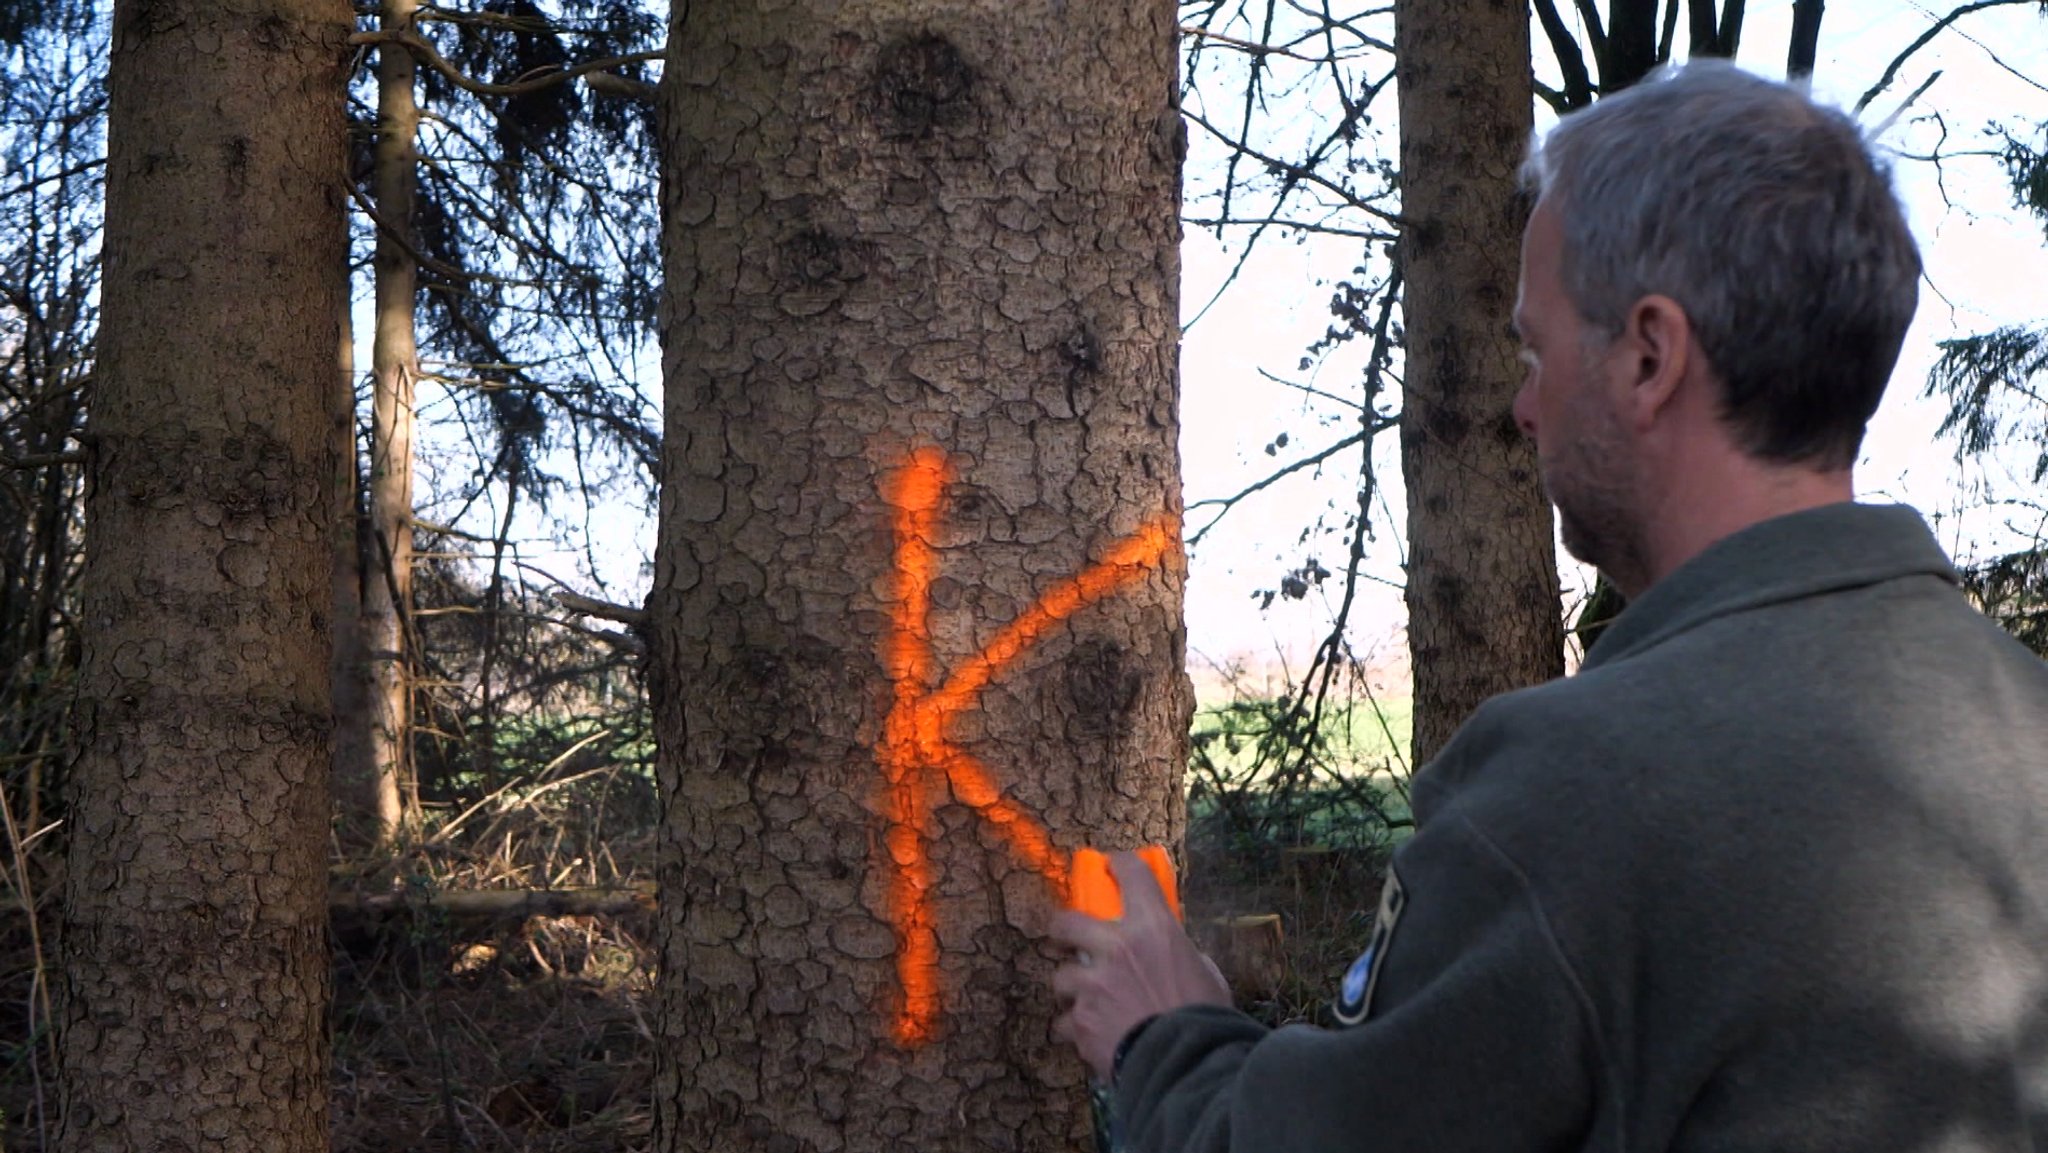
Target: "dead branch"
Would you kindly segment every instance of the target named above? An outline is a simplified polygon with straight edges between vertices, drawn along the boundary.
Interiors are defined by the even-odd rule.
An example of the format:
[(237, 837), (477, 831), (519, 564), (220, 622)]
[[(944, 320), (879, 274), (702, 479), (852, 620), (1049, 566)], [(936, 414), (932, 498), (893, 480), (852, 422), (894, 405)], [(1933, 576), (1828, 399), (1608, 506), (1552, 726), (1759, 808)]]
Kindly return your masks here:
[(607, 71), (593, 71), (583, 75), (584, 83), (592, 92), (612, 97), (652, 103), (656, 94), (656, 87), (648, 83)]
[(485, 83), (470, 77), (441, 55), (427, 39), (409, 31), (385, 30), (356, 33), (349, 38), (349, 44), (359, 46), (396, 44), (405, 48), (423, 63), (442, 75), (459, 88), (477, 95), (496, 97), (509, 97), (529, 94), (589, 73), (604, 72), (631, 64), (659, 61), (665, 58), (666, 48), (589, 61), (535, 77), (504, 84)]
[(1981, 0), (1955, 8), (1933, 24), (1893, 59), (1875, 84), (1860, 97), (1852, 108), (1852, 114), (1859, 116), (1873, 100), (1890, 86), (1907, 60), (1928, 44), (1945, 29), (1966, 15), (1989, 8), (2024, 3), (2038, 3), (2040, 0)]
[(85, 453), (77, 451), (60, 452), (24, 455), (17, 457), (0, 457), (0, 467), (12, 470), (25, 470), (56, 466), (86, 463), (87, 458)]
[(562, 589), (554, 592), (553, 596), (557, 604), (569, 611), (637, 627), (646, 622), (646, 610), (601, 600)]
[(1535, 0), (1534, 6), (1539, 22), (1559, 64), (1564, 83), (1563, 106), (1552, 105), (1560, 112), (1588, 106), (1593, 100), (1592, 82), (1581, 50), (1561, 16), (1553, 0)]
[(1183, 115), (1188, 121), (1200, 127), (1240, 155), (1262, 163), (1275, 173), (1283, 173), (1291, 179), (1320, 187), (1341, 200), (1345, 205), (1397, 226), (1405, 223), (1399, 215), (1382, 209), (1310, 168), (1285, 161), (1260, 152), (1224, 132), (1197, 113), (1184, 110)]
[(369, 928), (377, 923), (424, 916), (444, 917), (469, 929), (515, 923), (530, 917), (613, 916), (650, 913), (655, 908), (656, 888), (651, 882), (624, 888), (545, 890), (499, 890), (440, 892), (428, 894), (401, 892), (368, 894), (342, 893), (330, 895), (329, 914), (337, 926)]

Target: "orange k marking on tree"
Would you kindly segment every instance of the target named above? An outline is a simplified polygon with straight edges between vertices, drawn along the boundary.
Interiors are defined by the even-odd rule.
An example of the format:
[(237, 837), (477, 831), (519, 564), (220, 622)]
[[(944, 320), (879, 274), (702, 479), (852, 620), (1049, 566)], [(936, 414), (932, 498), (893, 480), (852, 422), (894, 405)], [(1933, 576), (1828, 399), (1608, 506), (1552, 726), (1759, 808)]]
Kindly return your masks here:
[(1165, 515), (1116, 543), (1104, 558), (1048, 591), (940, 682), (929, 634), (930, 590), (939, 562), (933, 545), (944, 488), (950, 477), (941, 449), (917, 450), (884, 484), (884, 497), (894, 510), (895, 566), (891, 629), (881, 652), (894, 697), (877, 752), (887, 790), (884, 846), (890, 868), (889, 908), (898, 936), (897, 968), (903, 1000), (892, 1030), (901, 1045), (917, 1045), (932, 1038), (940, 1012), (937, 929), (931, 901), (930, 818), (946, 790), (989, 822), (1020, 860), (1064, 895), (1069, 869), (1040, 821), (1004, 795), (987, 769), (950, 740), (947, 729), (990, 682), (1053, 627), (1083, 607), (1112, 594), (1161, 564), (1176, 542), (1176, 523)]

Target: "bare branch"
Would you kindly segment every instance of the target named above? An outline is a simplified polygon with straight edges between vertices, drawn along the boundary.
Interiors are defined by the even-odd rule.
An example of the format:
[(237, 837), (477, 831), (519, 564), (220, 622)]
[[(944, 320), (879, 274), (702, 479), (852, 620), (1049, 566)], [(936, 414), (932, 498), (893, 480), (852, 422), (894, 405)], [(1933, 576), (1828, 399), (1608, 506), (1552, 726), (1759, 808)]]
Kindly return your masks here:
[(2024, 3), (2039, 3), (2039, 0), (1978, 0), (1978, 2), (1963, 5), (1954, 9), (1931, 26), (1893, 59), (1875, 84), (1860, 97), (1852, 108), (1852, 114), (1860, 115), (1874, 99), (1889, 87), (1906, 61), (1924, 47), (1949, 26), (1964, 16), (1986, 9)]
[[(1575, 0), (1575, 4), (1586, 27), (1589, 41), (1594, 51), (1595, 59), (1603, 62), (1603, 77), (1605, 72), (1604, 63), (1608, 48), (1607, 38), (1596, 3), (1592, 0)], [(1630, 0), (1621, 0), (1623, 4)]]
[(1670, 62), (1674, 41), (1680, 0), (1667, 0), (1665, 11), (1656, 57), (1658, 64), (1664, 64)]
[(1361, 431), (1353, 433), (1318, 452), (1289, 463), (1259, 480), (1228, 496), (1201, 500), (1187, 505), (1189, 511), (1200, 508), (1217, 508), (1217, 514), (1187, 540), (1190, 547), (1198, 544), (1233, 507), (1247, 498), (1298, 472), (1318, 466), (1344, 450), (1368, 440), (1378, 433), (1398, 424), (1397, 418), (1386, 417), (1373, 420)]
[(649, 102), (655, 98), (656, 90), (655, 85), (606, 71), (593, 71), (585, 74), (583, 78), (586, 85), (593, 92), (607, 96)]
[(0, 191), (0, 200), (5, 200), (31, 191), (45, 184), (56, 183), (104, 167), (106, 161), (102, 158), (87, 161), (43, 176), (33, 178), (9, 188)]
[(1593, 99), (1592, 82), (1580, 47), (1559, 13), (1554, 0), (1534, 0), (1534, 6), (1540, 24), (1558, 62), (1565, 85), (1564, 93), (1565, 105), (1560, 111), (1590, 106)]
[(1793, 11), (1793, 24), (1787, 63), (1787, 78), (1794, 80), (1811, 77), (1815, 67), (1818, 40), (1824, 8), (1824, 0), (1795, 0)]
[(1373, 242), (1395, 241), (1399, 237), (1392, 233), (1345, 228), (1321, 223), (1272, 217), (1262, 218), (1250, 218), (1242, 217), (1224, 218), (1182, 217), (1184, 224), (1199, 227), (1254, 226), (1278, 227), (1285, 229), (1358, 239)]
[(358, 206), (383, 234), (391, 238), (414, 259), (419, 266), (451, 281), (473, 281), (494, 283), (510, 287), (536, 287), (538, 283), (507, 279), (484, 273), (472, 272), (455, 267), (426, 255), (404, 237), (402, 230), (392, 227), (359, 188), (351, 181), (348, 185), (348, 190)]
[(1311, 169), (1266, 155), (1225, 134), (1196, 112), (1183, 111), (1184, 117), (1244, 156), (1258, 161), (1297, 180), (1317, 186), (1335, 195), (1347, 205), (1391, 224), (1400, 225), (1405, 223), (1398, 214), (1388, 212)]
[(32, 454), (16, 457), (0, 457), (0, 467), (12, 470), (28, 470), (49, 467), (85, 463), (87, 459), (86, 453), (79, 451)]
[(1726, 0), (1722, 15), (1718, 36), (1719, 44), (1723, 54), (1731, 60), (1736, 57), (1739, 47), (1740, 37), (1744, 22), (1745, 0)]
[(2021, 72), (2009, 64), (1987, 45), (1977, 38), (1958, 28), (1957, 35), (1982, 50), (1995, 64), (2018, 80), (2040, 91), (2048, 92), (2048, 86)]
[(588, 597), (563, 589), (558, 589), (553, 594), (554, 601), (568, 611), (638, 627), (646, 622), (647, 616), (644, 609), (627, 606)]
[(1197, 37), (1241, 50), (1259, 56), (1276, 55), (1311, 63), (1320, 63), (1321, 61), (1284, 48), (1252, 42), (1195, 27), (1182, 26), (1180, 30), (1184, 35)]
[(1356, 411), (1363, 411), (1363, 407), (1359, 401), (1338, 395), (1310, 385), (1286, 379), (1264, 369), (1257, 369), (1258, 374), (1270, 382), (1285, 388)]
[(665, 60), (666, 48), (589, 61), (569, 67), (562, 67), (505, 84), (486, 83), (470, 77), (441, 55), (431, 42), (413, 32), (384, 30), (352, 34), (348, 42), (358, 46), (396, 44), (407, 49), (417, 58), (463, 90), (482, 96), (507, 97), (529, 94), (589, 73), (605, 72), (632, 64)]
[(1881, 137), (1944, 73), (1938, 70), (1928, 76), (1893, 112), (1877, 125), (1870, 135), (1873, 139)]

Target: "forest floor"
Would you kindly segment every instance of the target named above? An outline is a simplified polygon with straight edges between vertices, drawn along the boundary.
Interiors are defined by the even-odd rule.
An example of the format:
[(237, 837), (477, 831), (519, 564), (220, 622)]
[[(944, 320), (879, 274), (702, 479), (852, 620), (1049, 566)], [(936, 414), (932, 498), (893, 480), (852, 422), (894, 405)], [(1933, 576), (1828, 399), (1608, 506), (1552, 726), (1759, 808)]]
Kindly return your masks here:
[[(498, 1153), (628, 1153), (651, 1148), (656, 956), (650, 887), (653, 838), (625, 823), (609, 824), (598, 869), (581, 816), (560, 808), (492, 822), (460, 848), (444, 845), (351, 879), (338, 871), (338, 887), (402, 896), (375, 917), (336, 915), (333, 1011), (332, 1148), (338, 1153), (491, 1151)], [(1191, 930), (1231, 973), (1241, 1008), (1270, 1023), (1326, 1019), (1328, 997), (1370, 933), (1384, 857), (1383, 850), (1284, 847), (1198, 832), (1192, 839), (1183, 888)], [(53, 942), (31, 936), (28, 917), (0, 918), (0, 1148), (15, 1153), (46, 1148), (54, 1105), (48, 1033), (31, 1024), (38, 953), (54, 964)], [(640, 895), (597, 913), (476, 916), (459, 902), (480, 892), (589, 886)], [(54, 920), (55, 902), (45, 897), (42, 920)]]
[(332, 1146), (338, 1153), (431, 1150), (621, 1153), (650, 1148), (653, 1042), (650, 996), (655, 969), (649, 915), (531, 917), (487, 937), (461, 941), (431, 931), (418, 941), (395, 941), (362, 958), (338, 949), (335, 981)]

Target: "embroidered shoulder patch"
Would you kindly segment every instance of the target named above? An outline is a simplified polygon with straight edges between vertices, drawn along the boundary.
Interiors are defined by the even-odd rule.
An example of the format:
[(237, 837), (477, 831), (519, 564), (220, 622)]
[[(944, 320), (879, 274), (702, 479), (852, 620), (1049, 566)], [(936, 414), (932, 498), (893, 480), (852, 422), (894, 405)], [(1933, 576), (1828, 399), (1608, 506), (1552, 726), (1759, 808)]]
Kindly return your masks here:
[(1355, 1025), (1367, 1018), (1386, 953), (1406, 903), (1405, 890), (1397, 874), (1390, 868), (1382, 893), (1373, 932), (1366, 949), (1354, 961), (1345, 974), (1333, 1007), (1335, 1019), (1343, 1026)]

